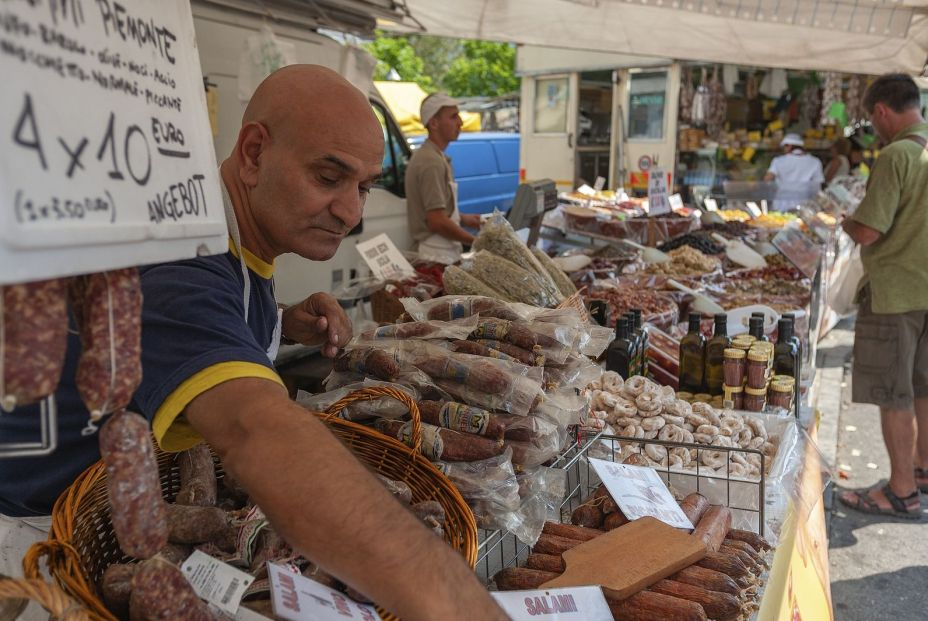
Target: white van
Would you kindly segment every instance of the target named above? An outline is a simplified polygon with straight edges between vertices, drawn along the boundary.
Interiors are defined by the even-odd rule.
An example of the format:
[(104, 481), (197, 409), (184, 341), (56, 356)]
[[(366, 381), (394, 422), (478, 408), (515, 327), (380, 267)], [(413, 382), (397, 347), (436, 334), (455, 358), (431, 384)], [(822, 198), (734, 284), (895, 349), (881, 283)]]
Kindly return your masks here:
[[(195, 0), (192, 4), (197, 41), (204, 78), (218, 94), (217, 110), (218, 132), (214, 137), (217, 158), (221, 161), (230, 154), (236, 141), (246, 103), (238, 98), (240, 59), (248, 37), (258, 34), (262, 26), (270, 25), (278, 40), (294, 45), (295, 62), (323, 65), (344, 74), (346, 65), (351, 62), (352, 49), (307, 27), (268, 22), (257, 12), (237, 9)], [(411, 242), (407, 226), (404, 176), (410, 153), (409, 147), (398, 126), (367, 75), (366, 81), (357, 77), (352, 81), (370, 93), (371, 104), (383, 127), (385, 144), (383, 176), (367, 199), (362, 222), (343, 242), (335, 256), (327, 262), (313, 262), (291, 254), (279, 257), (276, 262), (275, 283), (278, 302), (297, 303), (313, 292), (330, 291), (362, 270), (364, 263), (355, 248), (356, 243), (386, 232), (400, 250), (408, 248)]]

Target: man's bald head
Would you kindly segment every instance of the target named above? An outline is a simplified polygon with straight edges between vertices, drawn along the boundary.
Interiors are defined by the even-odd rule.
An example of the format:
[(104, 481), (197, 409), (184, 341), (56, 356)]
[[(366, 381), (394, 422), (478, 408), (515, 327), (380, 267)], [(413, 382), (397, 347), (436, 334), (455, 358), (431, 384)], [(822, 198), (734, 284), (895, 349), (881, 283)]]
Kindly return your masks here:
[(366, 95), (335, 71), (319, 65), (300, 64), (286, 66), (276, 71), (262, 81), (254, 93), (243, 115), (242, 124), (257, 122), (265, 126), (272, 135), (280, 131), (289, 133), (293, 128), (300, 127), (313, 131), (325, 128), (337, 127), (347, 119), (354, 123), (368, 123), (372, 127), (379, 126)]
[(315, 260), (325, 260), (335, 253), (341, 240), (361, 219), (364, 200), (379, 175), (383, 154), (383, 130), (366, 96), (336, 72), (318, 65), (291, 65), (276, 71), (259, 85), (246, 108), (238, 140), (231, 155), (222, 165), (223, 177), (237, 186), (233, 202), (241, 202), (236, 211), (256, 240), (250, 249), (266, 260), (290, 251)]

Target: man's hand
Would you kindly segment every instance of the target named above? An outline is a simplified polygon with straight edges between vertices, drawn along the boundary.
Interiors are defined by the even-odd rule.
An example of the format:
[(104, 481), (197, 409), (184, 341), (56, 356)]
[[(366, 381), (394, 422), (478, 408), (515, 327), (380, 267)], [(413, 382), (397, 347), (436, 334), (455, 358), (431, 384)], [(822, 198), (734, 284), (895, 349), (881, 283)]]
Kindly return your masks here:
[(321, 344), (323, 356), (334, 358), (340, 348), (344, 347), (352, 337), (352, 323), (335, 298), (325, 293), (316, 293), (299, 303), (286, 308), (283, 313), (282, 324), (282, 333), (286, 338), (308, 346)]
[(460, 220), (461, 226), (472, 229), (480, 229), (481, 225), (481, 216), (478, 214), (460, 214)]

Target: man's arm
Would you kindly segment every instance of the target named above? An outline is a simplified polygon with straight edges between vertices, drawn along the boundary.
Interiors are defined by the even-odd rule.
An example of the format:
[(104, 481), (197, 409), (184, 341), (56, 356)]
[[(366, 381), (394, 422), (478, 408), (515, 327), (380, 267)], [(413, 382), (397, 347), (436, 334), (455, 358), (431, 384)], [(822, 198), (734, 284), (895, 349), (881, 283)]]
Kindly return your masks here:
[(431, 232), (439, 235), (447, 239), (461, 242), (468, 245), (473, 243), (475, 237), (456, 223), (445, 213), (443, 209), (433, 209), (426, 212), (426, 223), (427, 227)]
[(770, 182), (775, 181), (776, 177), (776, 176), (773, 172), (769, 171), (765, 173), (763, 180), (766, 182)]
[(480, 229), (481, 225), (481, 216), (478, 214), (461, 214), (460, 217), (462, 227), (474, 229)]
[(877, 230), (854, 220), (850, 218), (846, 218), (842, 223), (842, 227), (846, 233), (850, 236), (853, 241), (863, 246), (868, 246), (878, 241), (883, 235)]
[(370, 473), (315, 416), (289, 400), (284, 389), (270, 380), (238, 379), (223, 383), (195, 398), (186, 408), (187, 419), (218, 453), (226, 470), (243, 484), (282, 537), (313, 562), (407, 621), (508, 619), (460, 556), (396, 501)]

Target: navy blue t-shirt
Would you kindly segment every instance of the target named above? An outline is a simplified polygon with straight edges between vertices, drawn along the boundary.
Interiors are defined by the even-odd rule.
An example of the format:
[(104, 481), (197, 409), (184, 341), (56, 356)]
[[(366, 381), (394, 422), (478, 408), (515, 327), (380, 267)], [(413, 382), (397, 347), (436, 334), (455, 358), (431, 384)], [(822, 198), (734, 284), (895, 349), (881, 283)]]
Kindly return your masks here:
[[(143, 377), (130, 408), (153, 421), (156, 436), (166, 450), (182, 450), (199, 440), (179, 416), (186, 405), (199, 394), (224, 381), (239, 377), (262, 377), (279, 382), (267, 353), (278, 318), (271, 277), (273, 268), (245, 251), (251, 285), (248, 321), (244, 321), (243, 276), (239, 260), (231, 251), (224, 254), (140, 268), (143, 294), (142, 349)], [(45, 457), (0, 460), (0, 513), (11, 516), (49, 515), (56, 498), (80, 473), (99, 459), (98, 435), (82, 436), (89, 414), (77, 392), (74, 380), (81, 345), (72, 321), (64, 370), (56, 396), (58, 415), (58, 446), (54, 453)], [(38, 405), (0, 414), (0, 443), (31, 442), (40, 440)]]

